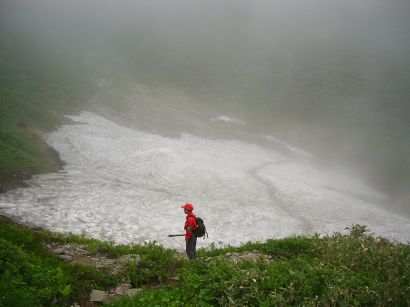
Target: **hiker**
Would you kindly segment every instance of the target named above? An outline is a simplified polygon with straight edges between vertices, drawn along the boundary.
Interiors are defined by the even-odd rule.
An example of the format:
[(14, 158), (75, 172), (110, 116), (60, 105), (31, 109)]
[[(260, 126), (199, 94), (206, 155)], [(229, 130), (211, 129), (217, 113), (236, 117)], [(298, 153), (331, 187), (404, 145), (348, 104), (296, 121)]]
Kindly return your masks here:
[(196, 221), (196, 217), (193, 213), (193, 208), (192, 204), (188, 203), (187, 203), (180, 207), (183, 208), (186, 215), (186, 220), (184, 228), (186, 232), (185, 234), (186, 248), (186, 252), (189, 259), (192, 260), (196, 258), (196, 247), (197, 237), (195, 233), (195, 229), (196, 230), (198, 226)]

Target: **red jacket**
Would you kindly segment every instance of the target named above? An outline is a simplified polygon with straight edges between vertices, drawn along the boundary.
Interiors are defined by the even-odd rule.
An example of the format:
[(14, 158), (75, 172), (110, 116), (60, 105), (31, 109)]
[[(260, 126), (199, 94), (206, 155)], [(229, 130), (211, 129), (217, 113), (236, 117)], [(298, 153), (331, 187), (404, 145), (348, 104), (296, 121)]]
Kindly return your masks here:
[(186, 231), (185, 238), (186, 242), (192, 236), (193, 230), (194, 232), (197, 228), (196, 216), (191, 212), (187, 214), (184, 228)]

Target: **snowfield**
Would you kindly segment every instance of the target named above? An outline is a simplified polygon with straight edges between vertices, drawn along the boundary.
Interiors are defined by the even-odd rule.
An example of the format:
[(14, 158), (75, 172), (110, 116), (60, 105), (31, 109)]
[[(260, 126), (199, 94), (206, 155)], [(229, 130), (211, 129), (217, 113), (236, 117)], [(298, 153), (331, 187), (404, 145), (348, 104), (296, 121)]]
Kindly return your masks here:
[(169, 138), (158, 135), (125, 128), (94, 113), (85, 112), (80, 115), (69, 117), (73, 122), (46, 136), (47, 143), (58, 151), (66, 164), (61, 172), (35, 176), (28, 182), (29, 186), (0, 195), (0, 209), (2, 213), (25, 223), (45, 227), (55, 231), (76, 233), (121, 243), (140, 243), (154, 240), (168, 247), (182, 248), (184, 244), (183, 237), (167, 238), (168, 233), (182, 233), (185, 216), (180, 206), (187, 201), (194, 205), (196, 214), (204, 218), (210, 237), (206, 240), (199, 239), (199, 247), (212, 243), (236, 245), (248, 241), (259, 241), (293, 235), (344, 231), (345, 227), (354, 223), (367, 224), (373, 233), (404, 242), (410, 241), (410, 219), (382, 210), (380, 205), (389, 201), (386, 196), (354, 178), (333, 167), (320, 162), (313, 156), (272, 137), (260, 136), (272, 142), (288, 145), (289, 151), (283, 151), (234, 140), (212, 140), (184, 133), (178, 138)]

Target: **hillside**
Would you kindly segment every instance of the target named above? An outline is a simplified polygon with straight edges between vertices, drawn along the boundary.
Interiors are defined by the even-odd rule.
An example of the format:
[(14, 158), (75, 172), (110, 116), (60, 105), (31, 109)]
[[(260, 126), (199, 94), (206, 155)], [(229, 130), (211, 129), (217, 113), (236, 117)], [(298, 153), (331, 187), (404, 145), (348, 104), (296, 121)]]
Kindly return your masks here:
[[(179, 251), (165, 248), (154, 243), (143, 245), (119, 245), (77, 236), (65, 235), (19, 225), (5, 217), (0, 217), (0, 306), (70, 306), (75, 303), (85, 306), (98, 305), (88, 302), (92, 289), (103, 291), (114, 300), (105, 303), (111, 306), (129, 306), (232, 305), (236, 306), (259, 305), (308, 305), (325, 306), (334, 304), (357, 305), (377, 305), (406, 306), (410, 304), (410, 248), (408, 244), (399, 244), (367, 234), (365, 226), (351, 226), (349, 235), (335, 234), (331, 236), (291, 237), (259, 243), (249, 243), (239, 247), (213, 248), (199, 251), (199, 260), (190, 264)], [(88, 98), (92, 88), (78, 70), (67, 74), (67, 63), (60, 63), (51, 56), (33, 53), (36, 61), (24, 62), (24, 55), (12, 62), (4, 53), (1, 59), (6, 71), (1, 77), (0, 94), (2, 98), (0, 124), (0, 190), (4, 191), (19, 185), (33, 174), (52, 171), (61, 167), (58, 155), (47, 147), (42, 138), (42, 134), (58, 126), (64, 114), (76, 111), (80, 104)], [(121, 287), (138, 289), (133, 297), (122, 296)], [(57, 72), (65, 64), (63, 75)], [(30, 67), (34, 63), (43, 69)], [(132, 260), (121, 263), (120, 259)]]
[[(49, 1), (3, 0), (0, 9), (0, 306), (292, 306), (410, 306), (410, 86), (410, 42), (408, 38), (410, 1), (317, 1), (316, 6), (293, 1)], [(195, 213), (204, 218), (211, 238), (198, 242), (198, 260), (191, 262), (185, 258), (183, 238), (168, 238), (166, 234), (180, 231), (182, 212), (174, 209), (182, 200), (195, 203)]]
[[(0, 65), (2, 72), (0, 79), (0, 192), (8, 190), (21, 184), (22, 180), (27, 179), (34, 174), (53, 171), (60, 168), (60, 162), (57, 154), (44, 143), (43, 134), (58, 126), (64, 114), (75, 112), (76, 108), (86, 100), (91, 88), (83, 71), (78, 69), (81, 64), (73, 55), (69, 57), (59, 52), (62, 50), (44, 51), (41, 47), (35, 48), (20, 41), (18, 36), (8, 37), (9, 33), (2, 33), (2, 42), (4, 46), (0, 53)], [(65, 56), (64, 62), (60, 59)]]
[[(197, 261), (190, 262), (178, 251), (164, 248), (154, 243), (142, 245), (117, 245), (83, 237), (54, 233), (41, 229), (32, 229), (17, 224), (4, 217), (0, 217), (0, 306), (69, 306), (75, 304), (82, 306), (96, 306), (101, 303), (89, 303), (91, 289), (100, 290), (109, 301), (104, 302), (109, 306), (200, 306), (299, 305), (303, 304), (308, 306), (351, 305), (408, 306), (410, 302), (410, 246), (391, 242), (368, 234), (365, 226), (355, 225), (351, 227), (348, 235), (337, 234), (329, 236), (291, 237), (259, 243), (248, 243), (239, 247), (214, 248), (199, 251)], [(134, 296), (120, 296), (132, 288)]]

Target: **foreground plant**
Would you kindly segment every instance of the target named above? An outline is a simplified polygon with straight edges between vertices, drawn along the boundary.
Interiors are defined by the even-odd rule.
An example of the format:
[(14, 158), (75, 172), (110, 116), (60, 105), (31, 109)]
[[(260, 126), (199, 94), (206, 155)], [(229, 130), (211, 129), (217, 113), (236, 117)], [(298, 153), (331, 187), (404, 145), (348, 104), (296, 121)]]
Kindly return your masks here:
[[(369, 234), (365, 226), (353, 225), (349, 234), (337, 233), (331, 236), (291, 237), (278, 240), (269, 240), (263, 243), (248, 243), (238, 247), (214, 248), (199, 251), (197, 261), (190, 262), (183, 258), (177, 251), (165, 248), (155, 243), (143, 245), (120, 245), (73, 235), (65, 235), (42, 230), (35, 230), (13, 223), (10, 219), (0, 216), (0, 306), (63, 306), (75, 303), (87, 303), (91, 289), (110, 291), (123, 282), (141, 290), (133, 297), (123, 297), (113, 302), (108, 306), (242, 306), (257, 305), (266, 306), (299, 305), (316, 306), (345, 305), (410, 306), (410, 245), (397, 243)], [(126, 255), (138, 255), (139, 262), (129, 263), (115, 274), (92, 266), (66, 263), (44, 247), (52, 243), (60, 246), (66, 244), (80, 244), (94, 257), (118, 259)]]

